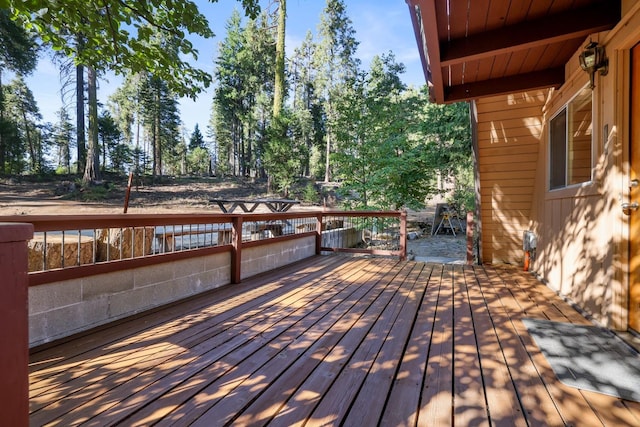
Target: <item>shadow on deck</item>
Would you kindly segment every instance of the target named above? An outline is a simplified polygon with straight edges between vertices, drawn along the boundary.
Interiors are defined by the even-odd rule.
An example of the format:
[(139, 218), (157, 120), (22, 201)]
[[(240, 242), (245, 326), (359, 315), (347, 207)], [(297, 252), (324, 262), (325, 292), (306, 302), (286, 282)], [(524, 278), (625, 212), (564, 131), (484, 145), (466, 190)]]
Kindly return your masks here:
[(640, 404), (566, 386), (557, 379), (520, 320), (524, 317), (588, 324), (584, 318), (527, 273), (507, 268), (430, 264), (390, 260), (325, 256), (312, 259), (133, 318), (33, 353), (30, 362), (30, 398), (31, 424), (90, 425), (278, 425), (481, 425), (637, 425), (640, 421)]

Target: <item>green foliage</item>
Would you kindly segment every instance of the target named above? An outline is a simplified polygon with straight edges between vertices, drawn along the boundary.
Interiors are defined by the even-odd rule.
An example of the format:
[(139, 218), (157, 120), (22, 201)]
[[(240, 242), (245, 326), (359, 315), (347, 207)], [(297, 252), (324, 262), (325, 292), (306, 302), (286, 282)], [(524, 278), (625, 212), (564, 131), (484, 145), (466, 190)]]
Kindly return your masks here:
[(317, 191), (313, 182), (308, 182), (306, 186), (304, 188), (302, 196), (303, 201), (314, 204), (318, 202), (319, 200), (319, 196), (318, 191)]
[(56, 173), (62, 173), (71, 174), (71, 148), (73, 141), (73, 137), (74, 129), (67, 111), (63, 106), (58, 112), (58, 122), (54, 125), (52, 137), (54, 147), (56, 148), (57, 166)]
[(319, 28), (319, 34), (320, 40), (314, 52), (313, 64), (317, 70), (314, 85), (317, 95), (322, 101), (323, 113), (325, 120), (324, 144), (325, 148), (325, 182), (330, 181), (332, 175), (331, 154), (335, 149), (331, 146), (336, 138), (337, 127), (335, 124), (338, 119), (335, 105), (338, 100), (349, 89), (349, 83), (357, 80), (360, 62), (355, 55), (359, 43), (356, 39), (351, 19), (347, 15), (345, 2), (341, 0), (327, 0), (326, 5), (322, 13)]
[(0, 130), (1, 141), (0, 148), (0, 157), (3, 161), (5, 171), (12, 173), (20, 173), (24, 171), (37, 174), (44, 172), (44, 155), (47, 149), (48, 142), (44, 137), (38, 124), (42, 118), (33, 94), (22, 77), (18, 76), (3, 89), (4, 97), (2, 105), (2, 118), (3, 124)]
[[(103, 111), (98, 118), (98, 136), (101, 144), (102, 162), (102, 169), (104, 172), (107, 168), (107, 157), (111, 162), (111, 166), (114, 171), (120, 171), (124, 172), (122, 169), (125, 163), (126, 152), (121, 146), (120, 142), (122, 138), (122, 133), (115, 120), (108, 111)], [(116, 149), (118, 149), (120, 153), (115, 153)], [(117, 157), (114, 162), (114, 155)]]
[(163, 176), (163, 160), (165, 156), (169, 157), (173, 155), (175, 147), (181, 139), (179, 130), (180, 122), (177, 97), (170, 89), (167, 83), (159, 77), (152, 75), (147, 75), (142, 79), (140, 91), (140, 118), (147, 137), (153, 150), (152, 155), (152, 176), (157, 177)]
[(194, 130), (191, 135), (190, 137), (189, 144), (189, 150), (193, 150), (197, 148), (205, 148), (205, 143), (204, 138), (201, 132), (197, 123), (196, 124)]
[(197, 147), (190, 151), (187, 157), (187, 161), (188, 169), (191, 174), (202, 175), (208, 175), (210, 168), (210, 156), (209, 151), (202, 147)]
[(323, 161), (324, 157), (324, 153), (321, 145), (313, 145), (311, 149), (309, 160), (309, 169), (308, 174), (310, 178), (319, 179), (324, 176), (324, 165)]
[(118, 194), (119, 190), (113, 183), (107, 182), (97, 185), (84, 183), (81, 181), (75, 181), (75, 190), (65, 195), (63, 198), (67, 199), (83, 201), (84, 202), (101, 202), (112, 198)]
[(291, 118), (288, 111), (284, 111), (280, 117), (274, 119), (271, 127), (268, 132), (268, 144), (265, 148), (264, 159), (265, 168), (272, 182), (277, 191), (286, 197), (295, 182), (301, 168), (300, 155), (290, 133)]
[(123, 143), (119, 143), (114, 146), (110, 154), (111, 164), (113, 171), (118, 172), (124, 172), (131, 168), (133, 158), (133, 154), (131, 148), (128, 144)]
[[(358, 43), (343, 0), (328, 0), (320, 18), (317, 42), (310, 33), (289, 59), (282, 87), (283, 111), (280, 117), (273, 118), (276, 69), (276, 43), (274, 18), (258, 12), (258, 0), (241, 1), (254, 18), (244, 22), (239, 12), (231, 17), (215, 63), (215, 88), (210, 126), (218, 173), (270, 178), (277, 190), (286, 196), (302, 176), (340, 180), (348, 205), (360, 208), (383, 208), (420, 207), (427, 197), (438, 192), (436, 176), (451, 178), (457, 185), (450, 201), (463, 209), (472, 209), (473, 185), (468, 109), (467, 104), (430, 105), (427, 93), (407, 89), (399, 79), (404, 67), (391, 54), (375, 58), (365, 73), (355, 55)], [(34, 67), (36, 44), (23, 27), (36, 31), (42, 40), (95, 72), (110, 69), (125, 75), (123, 86), (110, 98), (109, 109), (96, 121), (102, 149), (102, 167), (122, 171), (132, 165), (138, 174), (209, 174), (210, 154), (198, 125), (188, 139), (180, 133), (178, 95), (196, 96), (213, 79), (188, 63), (197, 54), (185, 34), (211, 35), (208, 25), (192, 1), (140, 0), (96, 3), (65, 0), (60, 2), (0, 0), (0, 48), (0, 70), (7, 68), (26, 73)], [(58, 124), (49, 129), (41, 124), (36, 105), (25, 88), (0, 89), (0, 173), (46, 172), (47, 166), (44, 161), (51, 143), (54, 163), (60, 171), (72, 172), (70, 146), (74, 143), (69, 118), (61, 113)], [(318, 200), (312, 185), (307, 185), (301, 195), (307, 201)], [(86, 126), (77, 125), (79, 135)]]
[(430, 177), (425, 173), (425, 166), (421, 153), (421, 146), (411, 138), (417, 125), (416, 113), (420, 100), (411, 94), (407, 94), (398, 76), (403, 68), (400, 64), (396, 64), (393, 55), (374, 58), (370, 73), (362, 76), (351, 85), (351, 90), (344, 92), (336, 104), (338, 119), (336, 123), (338, 148), (334, 156), (340, 176), (343, 180), (342, 189), (350, 196), (351, 204), (358, 208), (399, 208), (405, 206), (415, 207), (423, 202), (426, 194), (426, 183)]
[(304, 146), (305, 157), (301, 158), (303, 175), (316, 178), (324, 176), (324, 156), (325, 118), (323, 114), (323, 101), (319, 98), (316, 88), (316, 81), (317, 71), (314, 67), (314, 58), (317, 46), (313, 40), (311, 32), (307, 32), (306, 38), (301, 45), (295, 49), (289, 63), (291, 92), (292, 96), (292, 114), (294, 118), (296, 131), (295, 133), (296, 143)]
[[(349, 207), (366, 209), (370, 208), (395, 209), (405, 207), (420, 209), (427, 198), (437, 192), (436, 176), (451, 177), (457, 184), (457, 197), (462, 197), (463, 191), (473, 187), (470, 141), (470, 128), (467, 104), (458, 104), (443, 106), (430, 104), (426, 92), (418, 92), (406, 89), (399, 78), (404, 66), (395, 62), (393, 54), (374, 58), (369, 72), (352, 82), (336, 101), (337, 117), (335, 121), (337, 149), (333, 157), (342, 181), (342, 193)], [(470, 202), (465, 195), (465, 202), (468, 207)]]
[(11, 20), (10, 13), (7, 8), (2, 7), (0, 11), (0, 73), (5, 68), (15, 71), (20, 74), (25, 75), (30, 74), (36, 66), (37, 59), (38, 47), (32, 34), (27, 33), (22, 26), (18, 25)]
[(461, 166), (470, 167), (472, 162), (471, 151), (471, 142), (469, 108), (468, 103), (459, 103), (443, 105), (429, 103), (424, 105), (422, 119), (421, 133), (427, 141), (425, 156), (430, 164), (444, 176), (455, 174), (457, 168)]
[[(186, 96), (194, 96), (210, 84), (211, 78), (207, 73), (194, 67), (187, 60), (188, 56), (197, 59), (198, 52), (186, 36), (187, 32), (206, 38), (214, 36), (206, 19), (192, 1), (150, 0), (128, 0), (117, 2), (87, 2), (83, 0), (68, 0), (57, 2), (45, 0), (1, 0), (1, 9), (9, 9), (13, 19), (26, 29), (36, 32), (45, 43), (75, 59), (77, 63), (88, 65), (100, 70), (110, 69), (120, 73), (130, 72), (135, 73), (146, 71), (165, 81), (174, 92)], [(161, 44), (155, 43), (155, 31), (160, 31), (171, 39), (178, 49), (166, 51)], [(257, 0), (242, 0), (247, 13), (256, 14), (259, 9)], [(68, 34), (82, 37), (81, 49)]]
[(239, 13), (234, 12), (227, 23), (227, 35), (218, 48), (220, 53), (216, 61), (215, 77), (218, 84), (215, 91), (211, 126), (215, 132), (217, 172), (239, 176), (258, 176), (262, 174), (263, 159), (261, 158), (266, 142), (266, 132), (273, 109), (273, 99), (275, 47), (272, 30), (267, 16), (263, 14), (256, 20), (251, 20), (243, 27)]

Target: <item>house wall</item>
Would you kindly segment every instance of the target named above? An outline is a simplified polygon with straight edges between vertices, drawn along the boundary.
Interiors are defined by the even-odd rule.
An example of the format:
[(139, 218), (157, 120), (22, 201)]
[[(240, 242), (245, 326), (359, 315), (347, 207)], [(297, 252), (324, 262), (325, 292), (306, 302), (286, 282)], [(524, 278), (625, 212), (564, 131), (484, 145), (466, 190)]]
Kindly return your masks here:
[(477, 126), (478, 166), (480, 181), (480, 213), (482, 221), (482, 258), (484, 262), (495, 263), (512, 263), (521, 264), (523, 260), (522, 241), (524, 231), (529, 229), (536, 173), (539, 168), (540, 142), (543, 125), (542, 109), (548, 94), (547, 90), (486, 98), (476, 101), (476, 106), (478, 122)]
[(538, 240), (538, 247), (531, 269), (552, 288), (575, 303), (600, 323), (610, 328), (623, 330), (627, 329), (628, 281), (628, 217), (621, 212), (620, 203), (629, 200), (629, 51), (640, 39), (640, 3), (633, 4), (625, 3), (623, 20), (612, 31), (590, 37), (605, 45), (610, 64), (607, 76), (597, 76), (593, 93), (593, 178), (590, 182), (556, 190), (548, 190), (548, 121), (588, 83), (588, 75), (579, 68), (578, 51), (565, 67), (566, 83), (558, 90), (503, 96), (477, 101), (481, 204), (484, 261), (496, 263), (522, 263), (522, 232), (527, 229), (534, 230)]

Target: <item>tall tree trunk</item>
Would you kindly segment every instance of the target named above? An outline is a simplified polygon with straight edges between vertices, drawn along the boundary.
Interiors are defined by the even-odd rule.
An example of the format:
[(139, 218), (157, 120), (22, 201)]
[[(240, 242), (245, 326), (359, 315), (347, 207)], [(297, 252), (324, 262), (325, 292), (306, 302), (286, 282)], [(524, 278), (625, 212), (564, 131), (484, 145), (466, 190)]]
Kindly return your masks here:
[(327, 131), (326, 140), (326, 151), (325, 172), (325, 177), (324, 182), (329, 183), (331, 180), (330, 157), (331, 151), (331, 133)]
[(279, 117), (282, 109), (284, 96), (285, 75), (285, 38), (286, 16), (286, 0), (279, 0), (279, 10), (277, 32), (276, 49), (275, 73), (273, 115), (274, 119)]
[(86, 162), (86, 146), (84, 104), (84, 65), (76, 65), (76, 121), (77, 139), (76, 137), (77, 145), (77, 174), (85, 170)]
[[(136, 174), (138, 175), (142, 174), (143, 176), (146, 172), (146, 166), (145, 157), (140, 146), (140, 140), (141, 124), (138, 112), (136, 114), (136, 153), (137, 151), (136, 160)], [(141, 157), (143, 162), (141, 169), (140, 163)]]
[(29, 124), (27, 118), (25, 109), (22, 102), (20, 107), (22, 115), (27, 143), (29, 149), (31, 168), (32, 172), (37, 172), (37, 168), (36, 155), (34, 147), (34, 142), (30, 132)]
[(161, 135), (160, 116), (161, 102), (161, 98), (160, 89), (158, 87), (156, 97), (156, 108), (154, 122), (154, 129), (155, 127), (154, 136), (154, 159), (155, 167), (154, 176), (162, 177), (162, 158)]
[(88, 85), (88, 101), (89, 123), (89, 142), (86, 162), (83, 179), (83, 183), (87, 184), (96, 181), (100, 179), (99, 156), (98, 126), (97, 95), (97, 79), (94, 67), (87, 67)]
[(107, 146), (105, 138), (103, 138), (102, 143), (102, 163), (101, 170), (102, 172), (106, 171), (106, 162)]
[(157, 130), (156, 126), (154, 121), (154, 123), (151, 127), (152, 131), (151, 140), (150, 144), (153, 145), (150, 148), (152, 155), (152, 178), (155, 183), (156, 174), (157, 170), (157, 156), (156, 143), (157, 139), (156, 134), (157, 134)]

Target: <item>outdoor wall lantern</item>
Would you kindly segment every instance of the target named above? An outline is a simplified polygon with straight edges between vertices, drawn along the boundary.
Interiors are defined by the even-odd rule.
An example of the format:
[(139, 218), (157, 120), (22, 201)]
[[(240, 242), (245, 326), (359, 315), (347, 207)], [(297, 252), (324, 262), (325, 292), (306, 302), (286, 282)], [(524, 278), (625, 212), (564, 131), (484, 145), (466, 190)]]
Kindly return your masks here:
[(594, 41), (591, 41), (584, 49), (579, 58), (581, 68), (590, 75), (590, 88), (592, 89), (595, 87), (594, 78), (596, 71), (600, 70), (600, 75), (605, 76), (608, 72), (608, 60), (605, 53), (605, 48)]

